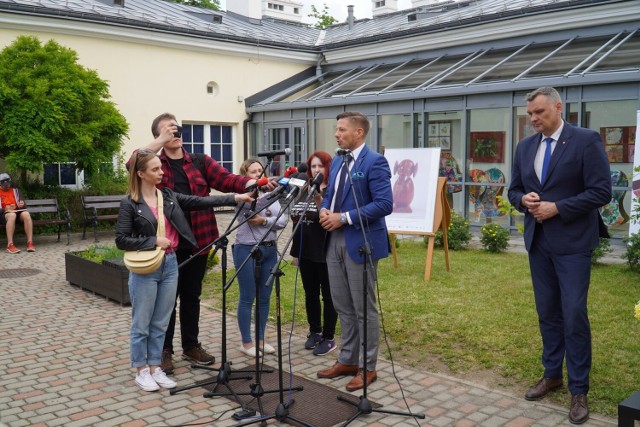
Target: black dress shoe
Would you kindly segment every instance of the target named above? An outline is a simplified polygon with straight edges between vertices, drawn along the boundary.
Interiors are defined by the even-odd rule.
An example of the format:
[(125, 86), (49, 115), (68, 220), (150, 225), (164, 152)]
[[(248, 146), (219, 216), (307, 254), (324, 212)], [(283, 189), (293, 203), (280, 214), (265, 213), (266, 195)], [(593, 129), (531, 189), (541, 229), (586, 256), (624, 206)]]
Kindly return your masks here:
[(583, 394), (572, 395), (571, 405), (569, 415), (569, 419), (572, 424), (581, 424), (585, 422), (589, 419), (589, 412), (587, 400), (587, 396)]
[(539, 400), (541, 399), (550, 392), (559, 388), (562, 386), (563, 382), (562, 378), (556, 379), (551, 378), (543, 377), (536, 385), (528, 390), (525, 395), (525, 399), (530, 401)]

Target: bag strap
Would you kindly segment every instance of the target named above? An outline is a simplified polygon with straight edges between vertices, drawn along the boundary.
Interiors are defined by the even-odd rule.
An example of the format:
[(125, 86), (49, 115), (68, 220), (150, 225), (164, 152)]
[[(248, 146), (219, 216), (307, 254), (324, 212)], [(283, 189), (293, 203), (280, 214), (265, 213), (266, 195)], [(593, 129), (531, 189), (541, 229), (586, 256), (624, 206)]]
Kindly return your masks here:
[(160, 190), (156, 189), (157, 197), (158, 224), (157, 235), (159, 237), (165, 237), (165, 224), (163, 208), (163, 196)]

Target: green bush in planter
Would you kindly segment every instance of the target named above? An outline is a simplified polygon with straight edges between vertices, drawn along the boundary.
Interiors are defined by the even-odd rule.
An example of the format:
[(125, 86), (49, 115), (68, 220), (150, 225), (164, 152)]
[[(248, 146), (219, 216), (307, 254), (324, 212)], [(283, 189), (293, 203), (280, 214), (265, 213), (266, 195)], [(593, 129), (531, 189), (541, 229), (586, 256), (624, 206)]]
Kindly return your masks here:
[[(468, 221), (461, 215), (453, 211), (452, 212), (451, 222), (448, 228), (447, 235), (448, 248), (452, 250), (460, 250), (465, 249), (472, 237)], [(443, 247), (444, 245), (443, 234), (442, 230), (438, 230), (435, 236), (434, 242), (436, 246)], [(428, 244), (428, 237), (424, 237), (425, 244)]]

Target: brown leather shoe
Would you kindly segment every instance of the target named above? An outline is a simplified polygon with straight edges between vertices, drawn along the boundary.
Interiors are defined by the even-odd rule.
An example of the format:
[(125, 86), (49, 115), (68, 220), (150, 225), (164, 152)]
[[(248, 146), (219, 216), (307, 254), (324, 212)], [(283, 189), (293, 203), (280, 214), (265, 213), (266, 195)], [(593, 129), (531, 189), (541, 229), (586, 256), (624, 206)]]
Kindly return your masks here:
[(163, 349), (161, 363), (160, 367), (165, 373), (165, 374), (169, 375), (173, 373), (175, 368), (172, 362), (172, 351), (168, 349)]
[(528, 390), (525, 395), (525, 399), (531, 401), (539, 400), (541, 399), (550, 392), (559, 388), (562, 386), (563, 382), (562, 378), (556, 379), (543, 377), (536, 385)]
[(587, 396), (584, 394), (579, 394), (575, 395), (572, 395), (572, 399), (571, 404), (569, 415), (569, 419), (572, 424), (581, 424), (585, 422), (589, 419), (589, 412), (587, 400)]
[(323, 370), (317, 372), (317, 378), (327, 378), (331, 379), (339, 376), (350, 375), (355, 375), (358, 371), (358, 365), (347, 365), (337, 362), (331, 368)]
[[(364, 388), (363, 374), (363, 370), (359, 369), (356, 375), (346, 386), (347, 391), (355, 391)], [(377, 373), (374, 369), (374, 371), (367, 371), (366, 375), (367, 379), (367, 386), (373, 382), (377, 380)]]

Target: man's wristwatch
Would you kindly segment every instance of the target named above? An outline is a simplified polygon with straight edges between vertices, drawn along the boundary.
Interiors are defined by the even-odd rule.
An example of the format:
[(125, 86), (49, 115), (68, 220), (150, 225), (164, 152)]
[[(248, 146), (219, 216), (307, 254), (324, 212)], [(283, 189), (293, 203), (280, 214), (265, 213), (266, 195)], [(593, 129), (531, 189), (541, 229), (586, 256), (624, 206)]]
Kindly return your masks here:
[(341, 224), (347, 224), (347, 217), (345, 213), (341, 213), (339, 219)]

